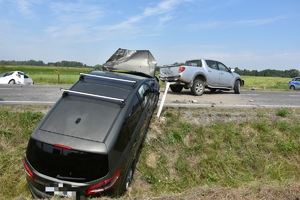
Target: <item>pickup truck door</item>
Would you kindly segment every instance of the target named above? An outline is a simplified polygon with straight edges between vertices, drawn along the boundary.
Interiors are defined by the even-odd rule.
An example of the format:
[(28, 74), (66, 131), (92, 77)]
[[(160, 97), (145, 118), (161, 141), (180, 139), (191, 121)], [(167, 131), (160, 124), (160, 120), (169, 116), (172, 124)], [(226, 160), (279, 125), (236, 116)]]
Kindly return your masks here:
[(208, 68), (207, 67), (208, 71), (207, 77), (208, 79), (208, 84), (211, 86), (218, 86), (219, 82), (219, 78), (220, 74), (218, 69), (217, 62), (215, 61), (210, 60), (206, 60), (206, 61)]
[(219, 68), (219, 72), (220, 76), (219, 77), (219, 81), (218, 85), (222, 87), (230, 87), (232, 83), (233, 78), (233, 74), (232, 73), (223, 63), (217, 62)]

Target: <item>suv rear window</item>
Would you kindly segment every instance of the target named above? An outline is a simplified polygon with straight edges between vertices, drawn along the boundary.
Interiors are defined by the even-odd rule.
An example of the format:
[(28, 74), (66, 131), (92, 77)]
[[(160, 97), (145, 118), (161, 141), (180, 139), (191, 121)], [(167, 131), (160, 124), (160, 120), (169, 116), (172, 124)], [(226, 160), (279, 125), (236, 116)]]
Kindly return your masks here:
[(93, 153), (74, 150), (63, 149), (52, 145), (35, 140), (31, 138), (28, 145), (27, 152), (27, 158), (29, 162), (35, 170), (45, 175), (63, 180), (71, 181), (76, 182), (88, 182), (93, 180), (98, 179), (104, 176), (108, 173), (108, 156), (106, 155)]

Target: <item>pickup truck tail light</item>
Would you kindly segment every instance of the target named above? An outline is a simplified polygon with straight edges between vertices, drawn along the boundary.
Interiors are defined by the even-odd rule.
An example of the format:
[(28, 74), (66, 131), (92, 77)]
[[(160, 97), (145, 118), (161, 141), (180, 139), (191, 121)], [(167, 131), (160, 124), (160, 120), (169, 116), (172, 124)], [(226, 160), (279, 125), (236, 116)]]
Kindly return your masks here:
[(184, 66), (180, 66), (179, 69), (179, 73), (183, 72), (185, 69), (185, 67)]

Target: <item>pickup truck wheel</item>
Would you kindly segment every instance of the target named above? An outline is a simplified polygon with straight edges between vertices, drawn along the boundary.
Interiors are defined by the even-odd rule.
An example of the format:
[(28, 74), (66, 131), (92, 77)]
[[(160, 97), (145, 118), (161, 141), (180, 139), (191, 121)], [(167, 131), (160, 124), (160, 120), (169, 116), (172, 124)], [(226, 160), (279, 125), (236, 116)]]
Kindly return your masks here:
[(235, 83), (234, 88), (234, 93), (236, 94), (240, 94), (240, 89), (241, 85), (240, 87), (240, 82), (238, 79)]
[(178, 93), (182, 91), (183, 87), (184, 86), (179, 86), (181, 85), (177, 86), (171, 85), (170, 88), (172, 92), (174, 92)]
[(205, 89), (203, 81), (199, 79), (195, 79), (193, 85), (191, 89), (192, 94), (196, 95), (197, 96), (201, 96), (204, 92)]

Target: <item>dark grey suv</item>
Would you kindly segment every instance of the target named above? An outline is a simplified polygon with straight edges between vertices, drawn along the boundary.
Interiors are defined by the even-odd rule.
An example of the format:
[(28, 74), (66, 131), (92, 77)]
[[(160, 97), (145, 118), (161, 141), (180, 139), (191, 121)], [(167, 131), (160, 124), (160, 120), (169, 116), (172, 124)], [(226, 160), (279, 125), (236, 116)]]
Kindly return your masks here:
[(159, 98), (159, 88), (158, 79), (154, 76), (143, 75), (139, 72), (117, 72), (93, 71), (87, 74), (81, 74), (79, 80), (69, 89), (62, 89), (63, 93), (61, 97), (45, 116), (31, 135), (23, 163), (29, 187), (33, 196), (37, 198), (49, 198), (54, 195), (63, 196), (90, 197), (103, 195), (120, 196), (127, 190), (132, 180), (135, 167), (151, 118)]

